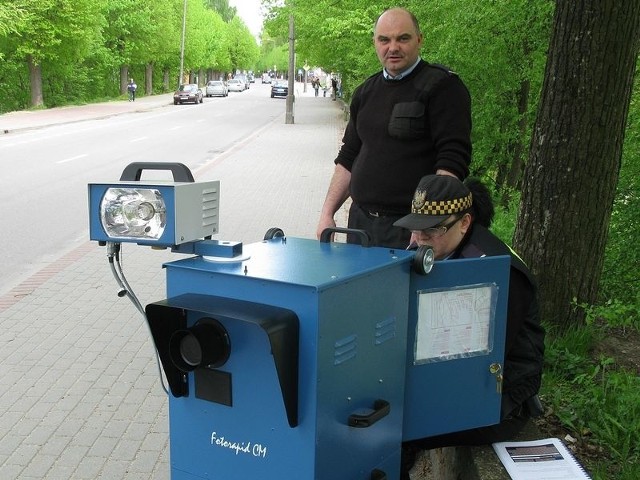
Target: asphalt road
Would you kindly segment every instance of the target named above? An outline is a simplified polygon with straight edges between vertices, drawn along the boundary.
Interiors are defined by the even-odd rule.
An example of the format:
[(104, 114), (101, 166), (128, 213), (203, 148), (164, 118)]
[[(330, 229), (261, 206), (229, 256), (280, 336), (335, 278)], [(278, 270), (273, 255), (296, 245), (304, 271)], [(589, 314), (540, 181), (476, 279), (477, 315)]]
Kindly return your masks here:
[[(193, 171), (206, 166), (278, 118), (283, 118), (284, 100), (270, 98), (268, 85), (256, 83), (246, 92), (232, 93), (226, 98), (205, 98), (203, 104), (170, 105), (148, 112), (124, 114), (108, 118), (48, 127), (0, 136), (0, 162), (3, 172), (0, 177), (0, 294), (5, 293), (28, 276), (88, 239), (87, 186), (89, 182), (118, 180), (125, 166), (135, 161), (182, 162)], [(169, 174), (159, 172), (144, 175), (143, 179), (167, 179)]]

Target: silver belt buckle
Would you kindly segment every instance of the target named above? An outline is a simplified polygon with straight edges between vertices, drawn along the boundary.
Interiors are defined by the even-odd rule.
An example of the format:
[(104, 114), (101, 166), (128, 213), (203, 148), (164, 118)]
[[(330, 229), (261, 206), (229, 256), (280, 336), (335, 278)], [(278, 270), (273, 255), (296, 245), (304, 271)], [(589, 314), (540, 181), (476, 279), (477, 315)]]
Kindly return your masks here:
[(379, 212), (373, 211), (368, 211), (369, 215), (376, 218), (380, 217), (380, 216)]

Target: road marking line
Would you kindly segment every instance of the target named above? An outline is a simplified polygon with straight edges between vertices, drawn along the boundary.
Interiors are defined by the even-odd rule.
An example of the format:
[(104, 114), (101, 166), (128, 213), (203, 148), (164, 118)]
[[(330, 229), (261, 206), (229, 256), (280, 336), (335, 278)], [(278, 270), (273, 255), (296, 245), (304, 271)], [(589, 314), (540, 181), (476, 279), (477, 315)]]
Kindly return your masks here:
[(88, 154), (83, 154), (72, 157), (55, 162), (58, 164), (61, 164), (76, 160), (82, 158), (89, 156), (88, 155)]

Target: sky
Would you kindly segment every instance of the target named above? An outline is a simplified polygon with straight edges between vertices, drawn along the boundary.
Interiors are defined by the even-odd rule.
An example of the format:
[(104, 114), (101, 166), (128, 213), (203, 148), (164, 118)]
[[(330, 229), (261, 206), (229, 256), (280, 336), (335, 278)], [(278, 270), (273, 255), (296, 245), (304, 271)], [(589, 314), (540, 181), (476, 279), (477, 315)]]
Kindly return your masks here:
[(235, 7), (236, 7), (238, 14), (242, 19), (254, 36), (258, 37), (262, 29), (262, 18), (260, 12), (260, 0), (229, 0), (229, 5)]

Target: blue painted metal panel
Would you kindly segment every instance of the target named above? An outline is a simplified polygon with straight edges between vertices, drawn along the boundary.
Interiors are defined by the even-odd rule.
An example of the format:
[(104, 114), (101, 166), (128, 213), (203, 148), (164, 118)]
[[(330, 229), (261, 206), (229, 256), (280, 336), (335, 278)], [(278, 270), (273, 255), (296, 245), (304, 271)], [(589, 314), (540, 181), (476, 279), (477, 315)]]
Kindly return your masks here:
[[(369, 480), (374, 469), (384, 470), (389, 480), (398, 479), (402, 431), (404, 378), (408, 295), (410, 253), (290, 238), (272, 240), (246, 246), (244, 253), (250, 257), (239, 263), (211, 262), (197, 257), (166, 264), (168, 299), (186, 294), (212, 295), (282, 307), (296, 312), (300, 323), (300, 336), (298, 425), (292, 428), (288, 425), (268, 343), (263, 332), (249, 324), (224, 320), (232, 350), (228, 363), (219, 368), (232, 375), (233, 406), (227, 406), (194, 398), (194, 373), (188, 374), (189, 396), (169, 399), (172, 480), (203, 478), (231, 480), (296, 478), (302, 480)], [(380, 398), (390, 404), (390, 412), (366, 429), (349, 426), (349, 415), (368, 414)], [(200, 313), (189, 311), (189, 323), (195, 322)]]
[[(497, 391), (496, 378), (488, 369), (493, 362), (503, 365), (510, 262), (508, 255), (473, 259), (448, 260), (436, 262), (431, 272), (426, 276), (412, 274), (410, 292), (407, 362), (407, 374), (403, 439), (409, 440), (499, 423), (501, 396)], [(464, 291), (464, 287), (471, 288), (478, 286), (495, 286), (495, 307), (490, 351), (472, 356), (451, 356), (443, 355), (431, 361), (416, 364), (415, 348), (418, 323), (418, 300), (420, 292), (438, 290)], [(448, 308), (455, 308), (451, 303)]]

